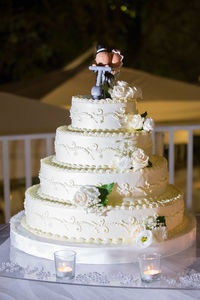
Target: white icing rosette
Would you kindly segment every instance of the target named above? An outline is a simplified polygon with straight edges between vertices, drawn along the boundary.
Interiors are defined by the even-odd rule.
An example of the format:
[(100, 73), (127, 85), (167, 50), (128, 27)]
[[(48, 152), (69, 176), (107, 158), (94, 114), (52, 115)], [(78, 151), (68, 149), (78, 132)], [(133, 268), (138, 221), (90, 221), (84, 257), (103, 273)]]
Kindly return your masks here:
[(142, 115), (139, 114), (136, 114), (132, 116), (128, 116), (127, 121), (127, 126), (129, 129), (138, 130), (143, 130), (148, 131), (148, 132), (153, 130), (155, 126), (153, 119), (151, 117), (147, 118), (146, 119), (143, 115), (148, 114), (146, 113)]
[(150, 118), (147, 118), (144, 122), (143, 129), (147, 131), (150, 131), (154, 129), (155, 127), (155, 125), (153, 120), (150, 116)]
[(144, 231), (140, 231), (136, 236), (136, 239), (135, 239), (137, 246), (141, 248), (145, 248), (151, 245), (151, 244), (153, 240), (153, 236), (151, 230), (142, 230)]
[(95, 187), (93, 186), (89, 186), (89, 185), (87, 186), (82, 186), (75, 194), (73, 200), (75, 205), (76, 204), (78, 206), (88, 207), (92, 205), (97, 204), (101, 201), (98, 197), (100, 196), (99, 190)]
[(99, 199), (100, 193), (97, 187), (86, 185), (87, 186), (82, 186), (75, 194), (73, 200), (74, 204), (77, 206), (81, 207), (88, 213), (103, 214), (106, 210), (106, 208), (102, 206), (101, 201), (100, 197)]
[(136, 171), (145, 167), (148, 166), (149, 161), (149, 157), (146, 155), (142, 149), (137, 149), (137, 150), (133, 152), (132, 157), (132, 166), (134, 170), (135, 171)]
[(117, 81), (117, 85), (123, 87), (128, 87), (128, 83), (124, 81)]
[(127, 155), (123, 157), (117, 157), (114, 164), (116, 165), (118, 169), (123, 170), (130, 169), (132, 166), (132, 159)]
[(144, 118), (143, 117), (142, 118), (140, 114), (136, 114), (132, 116), (129, 116), (128, 119), (128, 128), (136, 130), (140, 130), (143, 129), (144, 122)]
[(112, 99), (122, 99), (126, 100), (130, 98), (134, 98), (135, 93), (133, 89), (126, 82), (122, 81), (117, 81), (116, 85), (114, 85), (112, 89), (109, 89), (109, 93), (110, 93)]
[(143, 150), (139, 148), (139, 149), (134, 147), (130, 145), (130, 148), (127, 149), (125, 146), (123, 149), (120, 149), (120, 144), (119, 146), (120, 152), (118, 156), (116, 156), (113, 162), (113, 167), (114, 167), (120, 170), (132, 169), (135, 171), (146, 167), (149, 163), (149, 157), (145, 154)]

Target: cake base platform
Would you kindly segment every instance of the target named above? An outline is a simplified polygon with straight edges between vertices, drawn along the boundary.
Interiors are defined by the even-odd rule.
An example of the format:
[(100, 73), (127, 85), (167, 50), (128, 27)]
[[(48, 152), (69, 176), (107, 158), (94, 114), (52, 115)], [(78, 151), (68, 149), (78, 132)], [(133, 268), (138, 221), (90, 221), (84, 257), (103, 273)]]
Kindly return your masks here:
[(176, 254), (183, 251), (193, 245), (196, 239), (196, 219), (191, 214), (187, 215), (188, 220), (187, 227), (181, 232), (173, 236), (172, 238), (160, 243), (153, 242), (152, 245), (147, 248), (139, 248), (134, 245), (104, 245), (71, 243), (57, 240), (53, 240), (35, 235), (21, 226), (21, 220), (24, 216), (24, 212), (21, 212), (11, 219), (11, 230), (10, 234), (11, 240), (11, 246), (31, 255), (52, 260), (53, 260), (54, 251), (72, 249), (77, 252), (77, 262), (85, 264), (114, 264), (135, 262), (139, 254), (144, 253), (148, 254), (155, 252), (159, 253), (164, 257)]

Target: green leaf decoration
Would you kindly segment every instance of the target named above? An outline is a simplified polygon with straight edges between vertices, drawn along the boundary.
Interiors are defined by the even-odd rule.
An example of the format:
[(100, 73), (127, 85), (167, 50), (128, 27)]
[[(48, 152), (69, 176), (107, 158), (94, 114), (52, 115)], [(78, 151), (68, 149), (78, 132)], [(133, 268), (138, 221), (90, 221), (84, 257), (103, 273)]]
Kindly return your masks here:
[(146, 112), (145, 111), (142, 115), (141, 113), (141, 117), (144, 118), (146, 117), (148, 113)]
[(166, 220), (165, 216), (158, 216), (156, 219), (157, 225), (156, 223), (156, 227), (165, 226), (166, 228)]
[(107, 193), (110, 194), (111, 193), (114, 186), (114, 183), (110, 183), (112, 184), (106, 184), (99, 187), (105, 189), (109, 192)]
[(108, 193), (108, 191), (107, 190), (102, 188), (98, 188), (98, 189), (100, 193), (99, 199), (101, 199), (101, 202), (100, 203), (104, 206), (106, 206), (108, 201), (107, 197)]
[(110, 194), (111, 194), (114, 184), (115, 183), (110, 183), (112, 184), (106, 184), (99, 187), (97, 187), (99, 191), (100, 194), (99, 199), (101, 199), (101, 202), (100, 203), (104, 206), (106, 206), (108, 202), (108, 200), (107, 196)]
[(152, 163), (149, 159), (148, 164), (147, 168), (148, 166), (148, 168), (152, 167)]

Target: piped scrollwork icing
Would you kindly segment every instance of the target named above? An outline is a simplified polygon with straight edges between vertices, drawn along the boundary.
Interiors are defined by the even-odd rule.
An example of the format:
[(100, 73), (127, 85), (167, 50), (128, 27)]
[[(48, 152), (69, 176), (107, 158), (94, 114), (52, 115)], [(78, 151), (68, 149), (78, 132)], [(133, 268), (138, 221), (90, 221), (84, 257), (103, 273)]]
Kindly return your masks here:
[(85, 227), (91, 227), (93, 231), (94, 232), (98, 234), (103, 233), (107, 234), (111, 232), (117, 228), (123, 228), (127, 233), (131, 231), (133, 226), (136, 221), (135, 217), (130, 219), (131, 220), (124, 220), (109, 222), (108, 223), (104, 217), (99, 218), (99, 220), (94, 221), (80, 220), (80, 218), (72, 216), (67, 219), (63, 218), (61, 218), (51, 217), (47, 211), (43, 213), (35, 212), (33, 210), (32, 214), (36, 216), (36, 217), (40, 219), (40, 224), (44, 223), (47, 227), (51, 228), (53, 223), (54, 224), (59, 223), (65, 227), (66, 232), (74, 231), (77, 232), (83, 232), (85, 231)]
[(71, 109), (70, 113), (71, 115), (71, 119), (75, 122), (77, 121), (78, 123), (81, 122), (85, 123), (87, 119), (88, 120), (94, 122), (94, 124), (101, 126), (101, 124), (105, 123), (108, 120), (116, 120), (118, 128), (120, 128), (126, 124), (127, 120), (127, 116), (125, 116), (125, 108), (119, 108), (119, 111), (109, 112), (104, 112), (103, 109), (99, 108), (95, 111), (97, 112), (90, 112), (92, 113), (82, 111), (82, 112), (74, 110), (76, 109)]
[(90, 146), (84, 147), (85, 146), (76, 145), (78, 144), (74, 141), (70, 144), (72, 145), (61, 144), (63, 143), (57, 143), (56, 145), (65, 149), (67, 153), (67, 155), (71, 156), (71, 155), (75, 156), (81, 153), (87, 154), (90, 158), (91, 159), (95, 161), (97, 158), (97, 157), (102, 159), (106, 152), (111, 151), (117, 154), (121, 151), (116, 147), (117, 148), (111, 147), (105, 147), (101, 148), (95, 143)]

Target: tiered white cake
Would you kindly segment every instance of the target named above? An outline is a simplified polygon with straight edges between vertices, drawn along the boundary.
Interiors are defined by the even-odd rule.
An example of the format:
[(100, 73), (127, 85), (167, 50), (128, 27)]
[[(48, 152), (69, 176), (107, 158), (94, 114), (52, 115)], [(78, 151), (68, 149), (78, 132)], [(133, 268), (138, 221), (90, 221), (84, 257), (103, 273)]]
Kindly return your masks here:
[[(137, 249), (148, 247), (154, 242), (161, 243), (182, 230), (187, 226), (187, 219), (184, 215), (184, 203), (182, 194), (175, 186), (168, 183), (168, 171), (166, 158), (160, 156), (152, 155), (152, 144), (151, 131), (153, 127), (153, 120), (145, 113), (140, 115), (137, 110), (136, 100), (139, 95), (137, 88), (131, 88), (126, 82), (118, 81), (111, 91), (111, 98), (94, 100), (86, 96), (77, 96), (72, 98), (71, 117), (71, 126), (60, 126), (56, 131), (55, 148), (56, 155), (41, 159), (40, 184), (33, 186), (26, 191), (25, 204), (25, 211), (19, 215), (22, 228), (35, 236), (39, 236), (44, 241), (48, 238), (56, 242), (63, 241), (67, 243), (107, 245), (113, 244), (134, 245)], [(14, 236), (13, 245), (23, 250)], [(14, 218), (10, 229), (16, 230)]]

